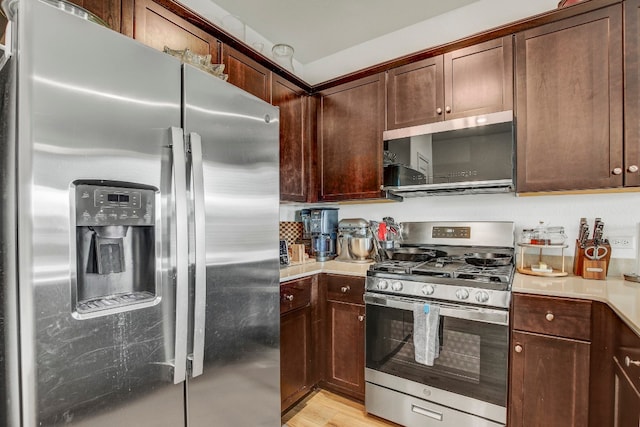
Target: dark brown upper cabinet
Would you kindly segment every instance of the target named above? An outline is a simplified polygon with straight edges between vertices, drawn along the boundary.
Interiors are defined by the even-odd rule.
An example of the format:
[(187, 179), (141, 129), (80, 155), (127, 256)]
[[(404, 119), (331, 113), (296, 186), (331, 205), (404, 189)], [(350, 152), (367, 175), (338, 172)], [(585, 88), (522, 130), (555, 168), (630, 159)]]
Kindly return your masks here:
[(622, 5), (618, 4), (518, 33), (516, 37), (515, 57), (517, 114), (517, 192), (528, 192), (593, 189), (623, 186), (623, 106)]
[(389, 70), (387, 86), (387, 129), (394, 129), (457, 118), (512, 109), (513, 103), (513, 45), (511, 35), (492, 40), (412, 63)]
[(317, 118), (318, 122), (318, 145), (319, 201), (334, 201), (356, 199), (372, 199), (381, 197), (383, 141), (385, 84), (384, 72), (328, 89), (319, 94)]
[(625, 68), (624, 95), (625, 99), (624, 112), (625, 116), (624, 155), (624, 164), (620, 166), (624, 171), (624, 186), (640, 186), (640, 180), (639, 168), (640, 164), (640, 0), (627, 0), (624, 7), (625, 31), (624, 29), (625, 38), (624, 42), (625, 50), (624, 54)]
[(211, 54), (211, 63), (220, 63), (220, 42), (214, 37), (151, 0), (135, 0), (135, 21), (133, 37), (143, 43), (158, 50), (162, 51), (165, 46), (175, 50), (189, 49), (196, 54), (203, 55)]
[(223, 59), (222, 61), (225, 65), (225, 72), (229, 77), (228, 82), (267, 102), (271, 103), (271, 72), (265, 67), (254, 60), (227, 45), (223, 45)]
[(289, 201), (306, 202), (308, 198), (310, 179), (310, 160), (311, 150), (307, 125), (308, 113), (308, 97), (305, 91), (282, 77), (274, 75), (272, 85), (272, 104), (280, 108), (280, 201)]

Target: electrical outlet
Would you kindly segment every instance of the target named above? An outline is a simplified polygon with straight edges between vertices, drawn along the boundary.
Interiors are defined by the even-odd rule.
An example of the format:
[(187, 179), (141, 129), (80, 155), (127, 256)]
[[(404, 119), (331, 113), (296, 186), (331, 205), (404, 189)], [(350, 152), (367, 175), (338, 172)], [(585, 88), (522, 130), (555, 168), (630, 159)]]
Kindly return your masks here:
[(608, 238), (611, 248), (626, 249), (634, 249), (634, 236), (609, 236)]

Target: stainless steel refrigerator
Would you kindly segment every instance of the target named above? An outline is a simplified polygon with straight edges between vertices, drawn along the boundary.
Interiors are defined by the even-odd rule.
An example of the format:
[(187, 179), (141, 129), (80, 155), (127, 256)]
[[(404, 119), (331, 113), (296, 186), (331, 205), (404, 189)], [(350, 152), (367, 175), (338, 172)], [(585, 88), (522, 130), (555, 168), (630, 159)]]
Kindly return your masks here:
[(10, 58), (0, 73), (3, 93), (0, 149), (2, 200), (0, 212), (0, 399), (0, 426), (280, 426), (279, 359), (279, 265), (278, 258), (279, 176), (279, 116), (278, 109), (207, 73), (46, 2), (35, 0), (3, 1), (11, 22)]

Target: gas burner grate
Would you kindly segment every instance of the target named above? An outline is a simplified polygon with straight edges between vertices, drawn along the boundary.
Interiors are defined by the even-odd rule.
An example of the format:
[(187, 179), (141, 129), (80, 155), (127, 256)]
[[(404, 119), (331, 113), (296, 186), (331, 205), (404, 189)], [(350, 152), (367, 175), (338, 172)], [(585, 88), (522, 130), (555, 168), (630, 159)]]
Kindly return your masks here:
[(380, 272), (385, 272), (403, 274), (410, 274), (414, 267), (420, 264), (419, 262), (407, 261), (390, 260), (373, 264), (370, 268), (371, 271)]
[(457, 278), (474, 280), (482, 282), (489, 282), (510, 283), (513, 273), (513, 265), (486, 267), (476, 266), (469, 264), (465, 264), (456, 269), (454, 276)]

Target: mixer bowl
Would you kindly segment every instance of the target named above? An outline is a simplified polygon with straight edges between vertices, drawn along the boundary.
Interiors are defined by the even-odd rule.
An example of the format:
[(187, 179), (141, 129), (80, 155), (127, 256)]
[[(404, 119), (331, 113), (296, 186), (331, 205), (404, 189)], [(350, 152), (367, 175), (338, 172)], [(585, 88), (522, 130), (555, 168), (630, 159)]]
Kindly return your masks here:
[(349, 251), (352, 258), (356, 260), (361, 261), (366, 260), (371, 254), (373, 247), (373, 243), (371, 238), (363, 237), (353, 237), (349, 239)]

